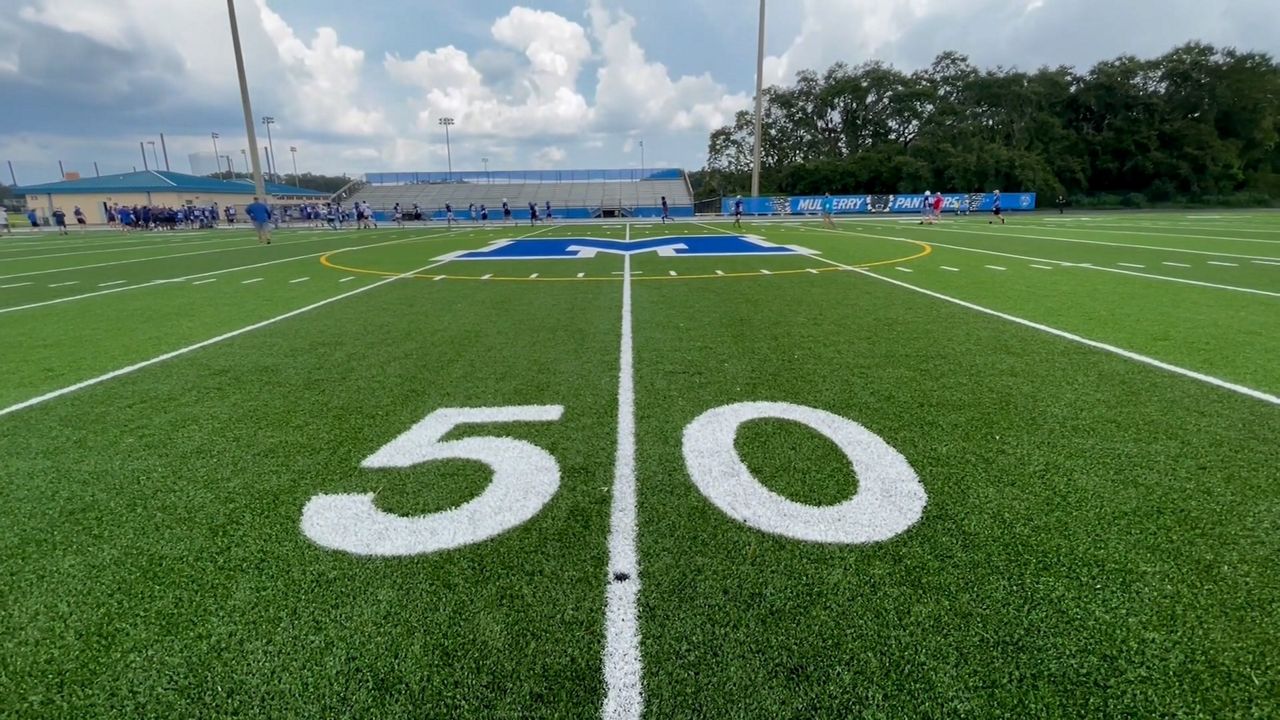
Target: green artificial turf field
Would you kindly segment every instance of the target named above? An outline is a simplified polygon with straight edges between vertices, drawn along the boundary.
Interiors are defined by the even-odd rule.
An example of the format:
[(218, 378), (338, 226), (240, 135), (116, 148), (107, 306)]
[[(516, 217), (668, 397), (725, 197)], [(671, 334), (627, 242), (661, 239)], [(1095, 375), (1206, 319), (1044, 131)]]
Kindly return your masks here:
[[(974, 216), (924, 228), (905, 218), (746, 224), (737, 240), (730, 222), (362, 231), (288, 230), (264, 247), (239, 230), (164, 234), (16, 234), (0, 240), (0, 717), (831, 717), (1277, 717), (1280, 702), (1280, 215), (1257, 212), (1015, 216), (1003, 227)], [(518, 259), (521, 248), (567, 254), (583, 257)], [(600, 239), (648, 243), (631, 255)], [(454, 254), (482, 249), (506, 259), (465, 259)]]

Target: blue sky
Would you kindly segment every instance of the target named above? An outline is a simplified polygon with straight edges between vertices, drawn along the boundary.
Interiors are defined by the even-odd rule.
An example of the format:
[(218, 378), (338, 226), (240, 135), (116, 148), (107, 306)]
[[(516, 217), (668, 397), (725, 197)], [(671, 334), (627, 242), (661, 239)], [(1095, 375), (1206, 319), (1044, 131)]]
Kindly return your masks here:
[[(757, 4), (752, 0), (379, 0), (237, 0), (255, 115), (273, 115), (276, 156), (283, 171), (290, 168), (289, 146), (297, 146), (300, 169), (331, 173), (444, 169), (445, 149), (437, 118), (455, 116), (452, 147), (455, 169), (480, 169), (483, 156), (496, 168), (639, 166), (641, 138), (645, 141), (645, 165), (702, 166), (709, 132), (751, 103)], [(172, 169), (189, 172), (188, 153), (211, 152), (210, 131), (221, 133), (220, 151), (241, 168), (244, 133), (223, 0), (6, 0), (0, 19), (0, 96), (8, 99), (0, 126), (0, 160), (13, 160), (21, 184), (57, 180), (59, 160), (80, 173), (127, 171), (142, 164), (137, 144), (165, 133)], [(977, 64), (1029, 67), (1063, 64), (1082, 66), (1123, 53), (1149, 56), (1191, 39), (1278, 53), (1280, 3), (1268, 0), (987, 0), (770, 0), (765, 81), (786, 84), (799, 69), (879, 59), (912, 70), (948, 48), (968, 53)]]

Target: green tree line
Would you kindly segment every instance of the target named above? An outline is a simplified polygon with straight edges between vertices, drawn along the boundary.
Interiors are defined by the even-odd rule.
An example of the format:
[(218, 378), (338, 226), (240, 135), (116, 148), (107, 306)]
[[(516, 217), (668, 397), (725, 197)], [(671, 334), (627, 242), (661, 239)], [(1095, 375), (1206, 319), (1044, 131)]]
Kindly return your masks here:
[[(944, 52), (928, 67), (909, 74), (877, 61), (853, 67), (839, 62), (823, 73), (800, 71), (793, 86), (765, 89), (762, 141), (762, 193), (792, 194), (949, 191), (1033, 190), (1046, 199), (1062, 194), (1079, 203), (1113, 202), (1129, 205), (1166, 202), (1266, 204), (1280, 195), (1280, 66), (1268, 55), (1192, 42), (1151, 60), (1127, 56), (1101, 62), (1082, 74), (1065, 65), (1028, 72), (1000, 67), (982, 71), (957, 52)], [(732, 124), (711, 132), (706, 168), (692, 177), (699, 199), (748, 191), (754, 133), (752, 112), (741, 111)]]

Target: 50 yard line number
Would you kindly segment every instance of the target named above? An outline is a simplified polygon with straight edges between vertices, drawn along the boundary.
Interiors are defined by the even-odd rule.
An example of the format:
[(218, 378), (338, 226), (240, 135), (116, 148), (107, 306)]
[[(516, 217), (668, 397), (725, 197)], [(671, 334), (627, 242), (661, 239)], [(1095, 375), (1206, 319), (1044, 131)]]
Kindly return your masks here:
[[(686, 426), (683, 435), (683, 454), (691, 480), (705, 498), (729, 517), (756, 530), (802, 541), (835, 544), (861, 544), (885, 541), (907, 530), (920, 519), (928, 498), (916, 472), (896, 449), (857, 422), (823, 410), (781, 402), (745, 402), (709, 409)], [(433, 412), (362, 461), (362, 468), (404, 468), (439, 460), (465, 459), (481, 462), (492, 470), (492, 481), (477, 497), (453, 509), (412, 517), (390, 514), (374, 506), (374, 494), (317, 494), (303, 507), (301, 532), (318, 546), (362, 556), (412, 556), (459, 548), (492, 538), (531, 520), (554, 496), (560, 484), (559, 464), (549, 452), (529, 442), (509, 437), (474, 436), (444, 441), (446, 433), (463, 424), (558, 421), (563, 416), (563, 406), (512, 406), (483, 408), (443, 408)], [(849, 460), (857, 476), (857, 493), (841, 503), (814, 507), (793, 501), (763, 486), (739, 456), (734, 442), (741, 425), (760, 419), (784, 420), (803, 424), (834, 443)]]

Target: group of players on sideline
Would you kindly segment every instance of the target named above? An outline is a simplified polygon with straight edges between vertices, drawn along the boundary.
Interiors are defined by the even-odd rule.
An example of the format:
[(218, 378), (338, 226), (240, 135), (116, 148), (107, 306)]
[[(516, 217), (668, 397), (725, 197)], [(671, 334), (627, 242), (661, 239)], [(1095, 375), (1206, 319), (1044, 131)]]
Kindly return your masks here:
[[(295, 218), (308, 227), (344, 228), (354, 221), (359, 229), (378, 229), (375, 212), (367, 201), (353, 203), (349, 208), (335, 202), (282, 206), (275, 210), (255, 197), (245, 210), (258, 233), (260, 242), (270, 243), (270, 227), (291, 226)], [(180, 207), (112, 205), (107, 211), (107, 226), (126, 232), (212, 228), (219, 226), (220, 216), (230, 227), (236, 224), (237, 211), (234, 205), (227, 205), (220, 210), (216, 202), (208, 206), (184, 206)], [(940, 223), (945, 201), (944, 194), (925, 191), (919, 225)], [(399, 228), (406, 223), (430, 220), (416, 202), (407, 211), (397, 202), (389, 214)], [(528, 202), (530, 224), (554, 221), (551, 202), (546, 200), (541, 212), (536, 202)], [(474, 224), (488, 225), (491, 212), (486, 205), (470, 203), (467, 209), (467, 218)], [(829, 192), (822, 198), (820, 214), (824, 225), (834, 228), (834, 201)], [(1006, 224), (1000, 192), (995, 190), (990, 223)], [(67, 214), (59, 206), (52, 214), (53, 224), (61, 234), (68, 234)], [(741, 229), (745, 202), (739, 194), (732, 204), (733, 225)], [(500, 210), (503, 225), (514, 223), (510, 202), (504, 198)], [(456, 217), (451, 202), (443, 207), (443, 219), (450, 226), (463, 222)], [(661, 223), (673, 222), (667, 198), (661, 196)], [(82, 232), (87, 226), (86, 216), (79, 206), (74, 206), (73, 215)], [(43, 225), (34, 209), (29, 209), (26, 216), (32, 228), (38, 229)], [(956, 215), (967, 215), (970, 209), (965, 202), (955, 207)], [(10, 232), (7, 214), (0, 212), (3, 231)], [(1057, 206), (1060, 213), (1064, 212), (1065, 200), (1059, 195)], [(499, 218), (495, 210), (494, 223)]]

